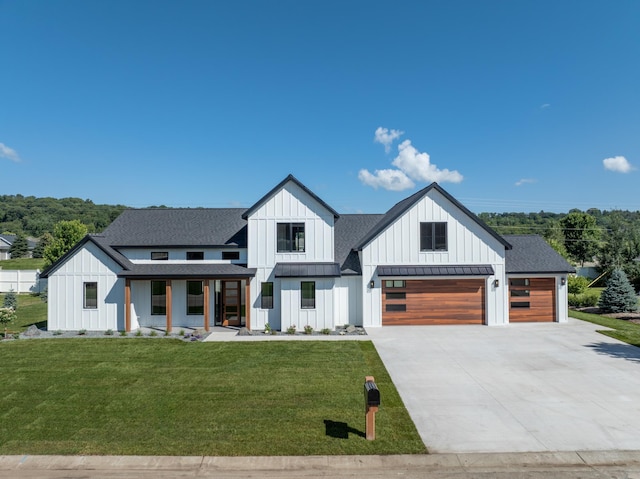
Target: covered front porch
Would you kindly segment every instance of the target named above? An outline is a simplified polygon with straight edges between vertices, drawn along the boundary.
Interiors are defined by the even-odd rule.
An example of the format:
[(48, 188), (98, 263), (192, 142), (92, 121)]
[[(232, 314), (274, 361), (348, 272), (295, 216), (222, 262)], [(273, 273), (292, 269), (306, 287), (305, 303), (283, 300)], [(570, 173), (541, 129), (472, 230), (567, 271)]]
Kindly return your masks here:
[(250, 281), (255, 274), (254, 270), (237, 265), (226, 264), (180, 264), (180, 270), (191, 269), (193, 274), (178, 273), (170, 270), (177, 265), (153, 265), (153, 270), (143, 271), (139, 268), (135, 271), (122, 272), (125, 281), (124, 290), (125, 308), (125, 331), (141, 328), (161, 328), (168, 332), (176, 328), (201, 328), (208, 332), (213, 325), (251, 328), (250, 308), (245, 306), (251, 304)]

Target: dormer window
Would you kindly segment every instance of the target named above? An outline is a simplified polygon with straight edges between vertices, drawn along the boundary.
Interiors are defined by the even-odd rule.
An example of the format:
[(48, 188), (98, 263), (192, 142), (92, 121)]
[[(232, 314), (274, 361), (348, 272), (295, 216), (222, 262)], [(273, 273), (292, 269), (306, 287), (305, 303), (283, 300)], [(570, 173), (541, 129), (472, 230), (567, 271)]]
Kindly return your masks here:
[(447, 238), (447, 222), (420, 222), (420, 251), (448, 251)]
[(204, 252), (200, 251), (188, 251), (186, 254), (186, 258), (188, 261), (197, 260), (204, 260)]
[(305, 252), (305, 240), (304, 223), (277, 223), (277, 252), (281, 253), (290, 252)]
[(163, 260), (165, 261), (169, 259), (169, 253), (167, 252), (151, 252), (151, 260)]

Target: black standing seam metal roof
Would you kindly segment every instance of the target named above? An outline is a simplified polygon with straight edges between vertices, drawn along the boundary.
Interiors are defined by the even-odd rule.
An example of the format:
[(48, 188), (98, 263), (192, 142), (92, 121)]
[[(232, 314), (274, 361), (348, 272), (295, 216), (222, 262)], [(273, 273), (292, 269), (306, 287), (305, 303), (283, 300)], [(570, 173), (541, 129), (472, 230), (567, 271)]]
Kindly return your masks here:
[(307, 262), (303, 263), (278, 263), (275, 265), (274, 274), (275, 277), (288, 277), (292, 278), (307, 277), (341, 277), (340, 266), (338, 263), (318, 263)]
[(435, 182), (394, 205), (384, 216), (384, 217), (355, 248), (361, 250), (369, 243), (415, 204), (432, 190), (437, 191), (486, 231), (499, 242), (504, 245), (506, 249), (510, 249), (511, 245), (503, 237), (499, 235), (463, 205), (442, 188)]
[(341, 216), (332, 208), (291, 174), (288, 175), (288, 176), (266, 194), (251, 207), (242, 214), (242, 218), (246, 220), (249, 216), (264, 204), (269, 198), (283, 187), (287, 183), (291, 181), (297, 185), (330, 212), (335, 218), (339, 218)]
[(382, 277), (424, 276), (426, 277), (439, 276), (490, 276), (495, 273), (491, 265), (457, 265), (453, 266), (445, 265), (434, 265), (430, 266), (420, 265), (408, 265), (396, 266), (398, 265), (388, 266), (377, 266), (377, 276)]

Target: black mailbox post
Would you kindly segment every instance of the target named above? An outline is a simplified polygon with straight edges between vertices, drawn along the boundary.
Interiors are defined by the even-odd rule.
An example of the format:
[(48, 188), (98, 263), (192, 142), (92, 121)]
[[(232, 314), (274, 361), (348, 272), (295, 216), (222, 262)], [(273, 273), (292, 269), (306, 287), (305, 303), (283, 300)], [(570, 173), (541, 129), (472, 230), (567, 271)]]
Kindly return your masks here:
[(375, 379), (371, 376), (365, 377), (364, 390), (364, 394), (366, 417), (366, 440), (375, 440), (375, 413), (377, 412), (380, 405), (380, 391), (375, 383)]

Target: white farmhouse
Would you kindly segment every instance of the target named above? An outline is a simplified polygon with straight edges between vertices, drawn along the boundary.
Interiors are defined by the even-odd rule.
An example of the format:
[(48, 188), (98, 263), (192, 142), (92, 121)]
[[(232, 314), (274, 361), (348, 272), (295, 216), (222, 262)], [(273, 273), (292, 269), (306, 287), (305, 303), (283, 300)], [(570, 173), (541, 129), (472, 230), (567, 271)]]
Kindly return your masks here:
[(339, 214), (290, 174), (249, 209), (126, 209), (101, 235), (88, 235), (40, 276), (48, 278), (48, 329), (53, 330), (131, 330), (140, 327), (179, 327), (244, 326), (253, 330), (263, 330), (267, 323), (274, 329), (303, 328), (308, 325), (317, 330), (350, 324), (376, 328), (385, 325), (464, 324), (502, 325), (520, 321), (567, 321), (567, 274), (575, 270), (539, 236), (499, 236), (435, 182), (393, 206), (386, 214)]

